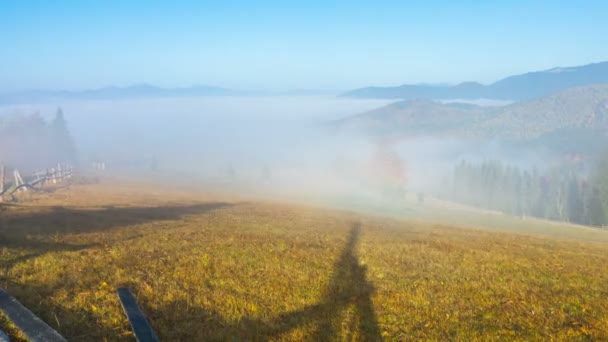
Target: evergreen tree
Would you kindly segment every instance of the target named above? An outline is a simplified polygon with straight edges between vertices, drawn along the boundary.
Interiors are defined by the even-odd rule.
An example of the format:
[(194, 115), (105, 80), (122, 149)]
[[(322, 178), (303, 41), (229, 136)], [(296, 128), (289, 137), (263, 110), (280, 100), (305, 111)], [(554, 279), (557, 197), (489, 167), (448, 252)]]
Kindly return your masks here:
[(604, 154), (604, 155), (600, 157), (595, 169), (595, 173), (593, 181), (597, 188), (598, 192), (598, 197), (602, 204), (604, 212), (608, 212), (608, 154)]
[(591, 225), (597, 226), (601, 226), (606, 224), (606, 219), (604, 207), (601, 198), (601, 193), (599, 188), (595, 188), (591, 193), (588, 199), (587, 208), (587, 223)]
[(584, 205), (580, 186), (578, 181), (575, 177), (571, 177), (568, 188), (567, 197), (567, 216), (569, 221), (577, 223), (583, 223), (584, 211)]
[(534, 186), (532, 175), (528, 171), (524, 171), (522, 178), (522, 192), (521, 196), (522, 206), (521, 204), (522, 212), (522, 216), (528, 216), (532, 215), (532, 211), (534, 200), (536, 197), (536, 192)]
[[(599, 215), (596, 202), (606, 200), (602, 211), (608, 213), (605, 205), (608, 201), (608, 196), (602, 197), (602, 188), (598, 185), (598, 195), (592, 198), (580, 170), (567, 165), (551, 169), (548, 173), (542, 175), (535, 169), (530, 172), (494, 160), (485, 161), (479, 164), (474, 164), (462, 161), (454, 167), (453, 200), (477, 207), (500, 211), (508, 214), (520, 216), (533, 216), (557, 220), (567, 221), (584, 224), (591, 221), (588, 215), (594, 215), (593, 221), (597, 223)], [(608, 194), (608, 171), (607, 170), (605, 179), (605, 194)], [(606, 162), (606, 171), (608, 168), (608, 162)]]
[(59, 107), (51, 124), (51, 134), (53, 143), (55, 150), (55, 156), (58, 162), (64, 162), (77, 163), (77, 155), (75, 145), (68, 129), (67, 124), (62, 111)]
[(513, 169), (512, 180), (513, 186), (512, 195), (512, 199), (511, 201), (513, 210), (513, 214), (519, 216), (524, 216), (524, 200), (523, 196), (524, 190), (524, 182), (522, 174), (518, 167)]

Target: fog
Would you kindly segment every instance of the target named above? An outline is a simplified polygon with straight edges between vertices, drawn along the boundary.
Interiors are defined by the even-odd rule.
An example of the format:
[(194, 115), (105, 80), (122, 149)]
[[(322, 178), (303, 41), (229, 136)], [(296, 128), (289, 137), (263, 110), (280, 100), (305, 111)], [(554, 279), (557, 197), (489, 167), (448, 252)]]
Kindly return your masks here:
[[(87, 169), (93, 161), (104, 161), (108, 174), (125, 174), (130, 176), (153, 177), (181, 184), (187, 182), (216, 191), (231, 191), (315, 200), (367, 195), (373, 196), (383, 172), (373, 165), (379, 145), (365, 137), (338, 133), (327, 126), (331, 121), (374, 109), (390, 102), (385, 100), (361, 100), (332, 97), (302, 96), (298, 97), (276, 96), (258, 97), (232, 97), (162, 98), (104, 101), (61, 101), (57, 103), (5, 106), (0, 109), (0, 115), (38, 113), (49, 121), (60, 106), (78, 150), (82, 168)], [(401, 152), (412, 152), (412, 148), (404, 148)], [(393, 145), (384, 148), (398, 150)]]
[[(580, 201), (587, 201), (590, 192), (584, 188), (585, 172), (580, 163), (557, 161), (557, 167), (551, 166), (557, 157), (544, 148), (519, 147), (494, 140), (473, 141), (453, 135), (418, 135), (398, 138), (365, 134), (354, 130), (340, 129), (333, 122), (389, 104), (392, 100), (367, 100), (325, 96), (222, 96), (218, 97), (191, 97), (64, 101), (0, 107), (0, 117), (22, 116), (27, 119), (16, 127), (34, 127), (48, 136), (54, 134), (57, 109), (61, 108), (79, 159), (78, 168), (85, 174), (95, 174), (103, 178), (121, 177), (125, 179), (160, 182), (175, 187), (302, 202), (356, 209), (381, 208), (402, 212), (408, 202), (418, 204), (421, 197), (446, 200), (517, 215), (529, 215), (566, 220), (564, 194), (574, 180), (581, 186), (575, 190)], [(9, 159), (19, 155), (19, 159), (1, 161), (18, 167), (45, 168), (50, 159), (70, 154), (44, 149), (44, 137), (39, 138), (28, 129), (19, 128), (7, 141), (13, 146), (21, 140), (28, 144), (27, 153), (17, 153), (20, 149), (10, 148), (13, 153), (0, 156)], [(100, 162), (105, 164), (105, 171), (94, 170), (93, 165)], [(52, 123), (50, 133), (40, 126), (45, 121)], [(495, 193), (502, 193), (503, 200), (497, 202)]]

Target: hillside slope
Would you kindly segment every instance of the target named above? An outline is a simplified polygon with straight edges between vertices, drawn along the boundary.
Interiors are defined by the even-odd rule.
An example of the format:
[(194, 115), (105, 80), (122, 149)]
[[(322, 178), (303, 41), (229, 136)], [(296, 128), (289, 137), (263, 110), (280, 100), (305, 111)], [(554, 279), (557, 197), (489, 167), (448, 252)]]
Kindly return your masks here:
[(339, 128), (352, 129), (373, 135), (387, 134), (394, 136), (423, 135), (431, 134), (452, 135), (481, 138), (500, 138), (518, 140), (526, 140), (537, 139), (545, 135), (563, 131), (596, 131), (603, 132), (608, 129), (608, 84), (602, 84), (569, 89), (543, 98), (519, 102), (501, 107), (482, 107), (470, 105), (447, 104), (426, 100), (400, 101), (375, 110), (344, 119), (335, 123)]
[[(597, 242), (533, 236), (392, 219), (301, 206), (253, 201), (228, 201), (203, 194), (165, 191), (156, 186), (149, 188), (103, 185), (77, 186), (5, 210), (0, 230), (1, 286), (69, 340), (95, 341), (100, 340), (120, 341), (133, 339), (115, 292), (119, 286), (129, 286), (162, 341), (244, 340), (319, 341), (334, 340), (367, 341), (389, 340), (608, 340), (608, 318), (607, 283), (603, 276), (608, 258), (607, 233), (599, 230), (568, 228), (573, 236), (593, 233)], [(15, 342), (22, 339), (0, 314), (0, 329), (8, 331)]]
[(369, 134), (381, 136), (419, 135), (424, 134), (440, 134), (454, 130), (455, 127), (468, 126), (487, 117), (488, 113), (481, 107), (472, 105), (454, 104), (445, 104), (429, 100), (412, 100), (410, 101), (402, 101), (387, 105), (383, 107), (335, 122), (336, 126), (343, 128), (361, 131)]
[(582, 129), (595, 130), (608, 130), (608, 84), (604, 84), (570, 89), (543, 98), (517, 103), (503, 107), (495, 111), (493, 115), (486, 120), (473, 126), (474, 130), (479, 134), (511, 138), (536, 138), (542, 135), (562, 130)]

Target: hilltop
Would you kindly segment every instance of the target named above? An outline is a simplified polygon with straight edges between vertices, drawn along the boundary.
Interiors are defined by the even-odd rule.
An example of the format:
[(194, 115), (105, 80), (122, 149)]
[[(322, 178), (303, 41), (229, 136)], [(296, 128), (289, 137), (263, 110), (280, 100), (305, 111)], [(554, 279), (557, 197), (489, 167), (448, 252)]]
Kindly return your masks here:
[(451, 131), (463, 125), (471, 125), (487, 116), (487, 111), (480, 106), (461, 104), (444, 104), (440, 102), (429, 100), (408, 100), (394, 103), (351, 117), (334, 122), (339, 127), (361, 131), (373, 135), (389, 137), (394, 136), (429, 134), (440, 134)]
[(524, 101), (498, 107), (484, 107), (473, 105), (440, 102), (429, 100), (411, 100), (401, 101), (367, 112), (335, 122), (334, 125), (343, 129), (360, 131), (370, 135), (400, 137), (422, 135), (436, 135), (475, 138), (500, 138), (505, 140), (530, 141), (565, 132), (574, 132), (585, 135), (592, 131), (602, 136), (608, 128), (608, 85), (594, 85), (570, 89), (537, 99)]

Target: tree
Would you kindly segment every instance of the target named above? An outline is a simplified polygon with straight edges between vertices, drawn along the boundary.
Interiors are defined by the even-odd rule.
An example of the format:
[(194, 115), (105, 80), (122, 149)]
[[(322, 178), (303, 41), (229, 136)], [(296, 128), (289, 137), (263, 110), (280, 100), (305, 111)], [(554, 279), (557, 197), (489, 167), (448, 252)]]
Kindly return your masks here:
[(584, 204), (582, 194), (581, 187), (577, 178), (573, 176), (569, 182), (567, 197), (567, 202), (566, 206), (568, 221), (578, 223), (583, 223), (584, 211)]
[(51, 124), (51, 135), (55, 152), (55, 156), (58, 162), (66, 162), (77, 163), (77, 155), (75, 145), (68, 129), (67, 124), (62, 111), (59, 107)]
[(601, 203), (603, 212), (608, 214), (608, 153), (604, 153), (603, 155), (599, 157), (594, 168), (593, 183), (596, 188), (597, 192), (597, 198)]
[(598, 226), (604, 225), (606, 223), (606, 219), (604, 207), (601, 198), (600, 188), (596, 188), (591, 192), (591, 196), (589, 196), (587, 205), (587, 224)]

